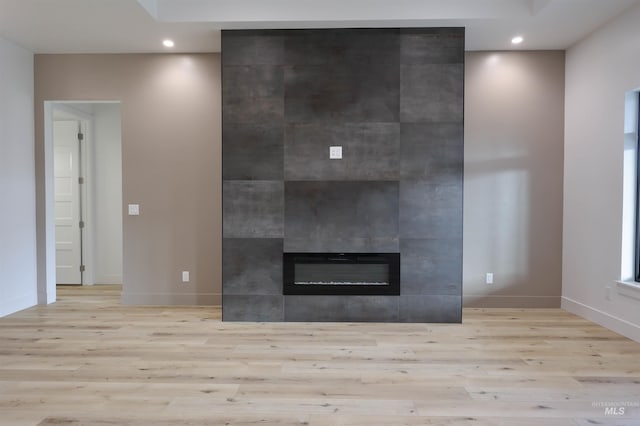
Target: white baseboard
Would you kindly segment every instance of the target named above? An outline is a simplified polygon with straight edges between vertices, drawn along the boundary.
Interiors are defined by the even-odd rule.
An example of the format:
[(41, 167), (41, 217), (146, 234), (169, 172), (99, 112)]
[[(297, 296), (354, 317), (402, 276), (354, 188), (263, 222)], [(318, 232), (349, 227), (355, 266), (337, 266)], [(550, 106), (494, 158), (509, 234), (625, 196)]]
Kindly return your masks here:
[(625, 320), (621, 319), (602, 311), (591, 307), (566, 297), (562, 297), (561, 308), (569, 312), (580, 316), (635, 341), (640, 342), (640, 326), (636, 325)]
[(476, 308), (523, 308), (527, 309), (548, 308), (560, 308), (560, 296), (507, 296), (495, 295), (473, 294), (463, 294), (463, 307)]
[(8, 300), (4, 300), (0, 301), (0, 318), (14, 313), (37, 305), (37, 295), (33, 294), (28, 294), (26, 295), (22, 295)]

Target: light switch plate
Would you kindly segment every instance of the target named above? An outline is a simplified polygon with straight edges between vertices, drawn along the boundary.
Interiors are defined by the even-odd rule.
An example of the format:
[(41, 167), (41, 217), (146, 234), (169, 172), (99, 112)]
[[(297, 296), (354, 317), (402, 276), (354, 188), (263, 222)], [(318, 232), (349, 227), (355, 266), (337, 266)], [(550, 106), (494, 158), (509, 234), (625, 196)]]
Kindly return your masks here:
[(128, 207), (128, 214), (132, 216), (136, 216), (140, 214), (139, 209), (139, 205), (137, 204), (129, 204)]
[(342, 146), (330, 146), (329, 149), (329, 158), (332, 159), (342, 159)]

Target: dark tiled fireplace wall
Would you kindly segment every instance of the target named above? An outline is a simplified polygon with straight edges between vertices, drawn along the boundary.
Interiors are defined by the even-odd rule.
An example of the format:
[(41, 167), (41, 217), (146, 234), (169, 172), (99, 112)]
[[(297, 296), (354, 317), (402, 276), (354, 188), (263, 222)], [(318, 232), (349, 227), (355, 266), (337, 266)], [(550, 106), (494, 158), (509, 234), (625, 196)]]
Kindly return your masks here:
[[(425, 29), (362, 29), (222, 31), (223, 149), (223, 319), (229, 321), (364, 321), (387, 322), (461, 322), (462, 289), (462, 235), (464, 28), (433, 28)], [(282, 296), (282, 253), (287, 252), (401, 252), (401, 296)], [(329, 160), (329, 146), (343, 146), (343, 160)]]

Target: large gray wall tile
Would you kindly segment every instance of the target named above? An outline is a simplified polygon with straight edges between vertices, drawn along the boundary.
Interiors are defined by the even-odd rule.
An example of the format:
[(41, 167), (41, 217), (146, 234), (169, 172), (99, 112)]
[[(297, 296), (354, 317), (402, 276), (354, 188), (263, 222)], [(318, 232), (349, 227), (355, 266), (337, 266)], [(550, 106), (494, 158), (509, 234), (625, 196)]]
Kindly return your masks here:
[(463, 173), (464, 153), (463, 135), (464, 131), (462, 123), (435, 123), (431, 124), (417, 123), (404, 123), (401, 125), (400, 160), (401, 179), (406, 180), (423, 180), (433, 184), (462, 184)]
[(223, 180), (283, 180), (284, 130), (282, 124), (277, 123), (271, 124), (249, 124), (224, 124), (223, 129), (223, 141), (222, 150), (223, 160), (222, 164), (223, 172)]
[(284, 321), (284, 296), (270, 295), (230, 295), (222, 294), (223, 306), (222, 311), (223, 321), (246, 321), (269, 322)]
[(339, 236), (332, 238), (321, 238), (315, 239), (306, 237), (286, 237), (284, 241), (284, 251), (289, 252), (321, 253), (325, 252), (332, 253), (352, 252), (350, 253), (397, 253), (400, 249), (400, 240), (396, 237), (374, 237), (370, 238), (356, 237), (348, 237), (344, 238)]
[(284, 204), (283, 193), (283, 182), (273, 181), (224, 181), (223, 186), (223, 238), (283, 238), (283, 221)]
[(460, 295), (462, 291), (462, 239), (402, 239), (400, 244), (401, 262), (401, 295)]
[(285, 237), (290, 238), (307, 238), (311, 241), (316, 240), (325, 241), (337, 238), (398, 238), (398, 182), (371, 181), (365, 182), (337, 181), (330, 182), (296, 181), (285, 183)]
[(274, 96), (272, 97), (255, 97), (233, 98), (223, 98), (223, 125), (230, 123), (265, 123), (282, 122), (284, 117), (284, 100), (282, 97)]
[(462, 238), (462, 185), (435, 185), (421, 181), (402, 181), (400, 185), (400, 238)]
[(383, 30), (375, 29), (334, 29), (330, 31), (310, 29), (296, 31), (295, 36), (285, 38), (285, 62), (290, 66), (313, 65), (339, 65), (348, 64), (359, 67), (366, 66), (374, 66), (378, 64), (398, 64), (400, 52), (400, 36), (398, 30), (390, 29)]
[(462, 297), (441, 295), (435, 296), (418, 296), (412, 295), (410, 296), (399, 296), (399, 317), (400, 322), (450, 323), (460, 323), (462, 320)]
[(223, 30), (221, 38), (222, 66), (247, 65), (278, 65), (283, 63), (284, 59), (284, 38), (281, 31), (271, 31), (251, 30), (235, 31)]
[(465, 31), (461, 28), (434, 28), (429, 30), (421, 29), (408, 29), (403, 31), (401, 35), (401, 64), (427, 64), (450, 63), (464, 63)]
[(258, 65), (244, 66), (227, 66), (224, 68), (225, 74), (225, 83), (222, 88), (224, 99), (236, 98), (248, 98), (281, 97), (284, 95), (284, 75), (282, 66)]
[(284, 117), (284, 72), (282, 66), (254, 64), (232, 66), (225, 64), (223, 71), (222, 97), (223, 101), (223, 123), (271, 123), (275, 121), (281, 121)]
[(327, 322), (331, 321), (352, 322), (397, 322), (399, 317), (398, 304), (399, 296), (285, 296), (285, 321), (322, 321)]
[(459, 123), (463, 122), (464, 106), (463, 102), (464, 82), (464, 64), (428, 64), (424, 65), (401, 65), (400, 113), (400, 122), (455, 122)]
[(265, 295), (282, 295), (283, 281), (283, 239), (260, 239), (256, 238), (238, 239), (223, 239), (223, 273), (222, 278), (224, 294)]
[(343, 122), (391, 122), (398, 121), (399, 113), (399, 76), (397, 72), (398, 64), (378, 63), (366, 65), (335, 64), (324, 66), (298, 66), (285, 68), (285, 121), (290, 122), (336, 121)]
[[(400, 125), (396, 123), (307, 123), (303, 124), (290, 124), (286, 126), (285, 139), (285, 180), (398, 180), (400, 173), (399, 161), (400, 143)], [(343, 159), (338, 160), (329, 159), (329, 146), (342, 146)]]

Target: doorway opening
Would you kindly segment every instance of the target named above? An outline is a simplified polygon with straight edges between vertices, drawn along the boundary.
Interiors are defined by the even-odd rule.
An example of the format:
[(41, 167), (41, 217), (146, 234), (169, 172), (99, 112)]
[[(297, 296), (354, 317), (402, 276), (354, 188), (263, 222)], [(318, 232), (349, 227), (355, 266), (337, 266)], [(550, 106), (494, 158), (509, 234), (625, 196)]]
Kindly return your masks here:
[(48, 288), (66, 285), (122, 284), (122, 181), (121, 114), (119, 102), (48, 102), (45, 108), (45, 142), (53, 169), (47, 173), (47, 204), (54, 207), (47, 212), (47, 230), (53, 228), (54, 244), (48, 244), (48, 252), (52, 254), (56, 274), (47, 274)]

